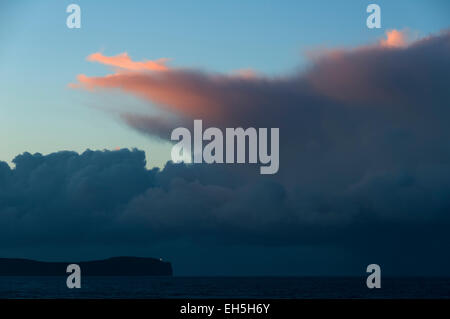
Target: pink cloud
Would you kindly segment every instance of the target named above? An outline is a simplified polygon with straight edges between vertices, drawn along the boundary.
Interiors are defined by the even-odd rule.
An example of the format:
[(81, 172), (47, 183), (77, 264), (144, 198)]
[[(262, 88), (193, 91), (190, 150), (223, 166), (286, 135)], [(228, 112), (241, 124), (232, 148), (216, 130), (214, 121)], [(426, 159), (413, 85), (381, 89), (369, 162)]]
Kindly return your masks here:
[(259, 73), (256, 71), (252, 69), (237, 69), (239, 70), (234, 70), (232, 73), (233, 76), (239, 77), (245, 79), (251, 79), (259, 77)]
[(116, 73), (100, 77), (89, 77), (83, 74), (77, 76), (78, 83), (74, 84), (70, 84), (70, 88), (81, 88), (93, 91), (97, 89), (119, 89), (123, 91), (140, 97), (166, 109), (190, 116), (206, 116), (210, 117), (219, 116), (218, 112), (222, 109), (223, 93), (217, 90), (217, 84), (223, 80), (219, 77), (215, 78), (196, 74), (189, 74), (184, 71), (166, 71), (168, 72), (154, 74), (135, 72)]
[[(79, 88), (94, 91), (98, 89), (116, 89), (140, 97), (174, 113), (190, 117), (206, 117), (212, 119), (220, 119), (227, 112), (226, 105), (238, 101), (243, 104), (247, 100), (244, 95), (248, 93), (238, 87), (242, 81), (249, 83), (262, 79), (255, 70), (247, 69), (236, 70), (230, 74), (217, 74), (169, 68), (163, 64), (168, 60), (162, 59), (151, 61), (137, 62), (132, 60), (126, 52), (112, 57), (107, 57), (100, 53), (95, 53), (88, 56), (87, 60), (119, 68), (115, 73), (99, 77), (92, 77), (82, 74), (77, 75), (78, 82), (69, 84), (70, 88)], [(156, 72), (140, 72), (142, 71), (158, 71)]]
[(139, 61), (133, 61), (126, 52), (111, 57), (105, 56), (102, 53), (98, 52), (92, 54), (87, 57), (87, 61), (96, 62), (107, 65), (130, 71), (167, 71), (168, 67), (165, 65), (168, 60), (167, 58), (163, 58), (153, 61), (149, 60)]
[(406, 31), (401, 31), (393, 29), (386, 32), (386, 39), (382, 39), (380, 42), (381, 47), (393, 48), (404, 47), (407, 45), (408, 41), (408, 35)]
[[(246, 70), (228, 74), (222, 74), (192, 70), (166, 68), (164, 72), (139, 72), (152, 69), (150, 61), (140, 62), (132, 61), (125, 53), (112, 57), (106, 57), (98, 53), (89, 56), (89, 60), (121, 68), (121, 72), (99, 77), (90, 77), (82, 74), (77, 77), (78, 83), (69, 85), (73, 88), (80, 88), (89, 90), (102, 89), (115, 89), (141, 98), (177, 116), (188, 118), (200, 118), (224, 122), (230, 119), (244, 121), (247, 117), (242, 114), (251, 114), (248, 119), (258, 117), (264, 118), (269, 110), (275, 110), (281, 105), (295, 99), (308, 99), (315, 96), (325, 97), (347, 103), (391, 103), (411, 101), (409, 91), (403, 88), (409, 86), (420, 87), (424, 77), (426, 65), (418, 64), (416, 56), (440, 56), (441, 51), (436, 51), (432, 44), (436, 42), (443, 43), (449, 37), (449, 32), (411, 42), (406, 47), (407, 39), (405, 31), (390, 30), (387, 34), (387, 39), (372, 45), (349, 49), (331, 50), (312, 58), (311, 67), (305, 72), (282, 77), (270, 78), (260, 76), (255, 72)], [(403, 85), (399, 85), (397, 78), (403, 79)]]

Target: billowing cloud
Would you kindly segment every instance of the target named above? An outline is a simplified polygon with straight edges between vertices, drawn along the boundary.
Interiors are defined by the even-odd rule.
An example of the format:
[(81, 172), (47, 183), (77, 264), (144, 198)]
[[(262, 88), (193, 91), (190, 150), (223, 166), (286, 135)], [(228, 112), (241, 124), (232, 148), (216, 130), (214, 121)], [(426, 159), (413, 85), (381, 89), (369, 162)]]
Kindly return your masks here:
[(446, 211), (450, 204), (447, 194), (450, 189), (450, 165), (422, 167), (413, 172), (382, 172), (368, 176), (342, 190), (322, 191), (314, 185), (309, 189), (291, 190), (276, 182), (243, 175), (226, 166), (169, 164), (162, 170), (145, 168), (145, 155), (143, 151), (122, 149), (118, 151), (87, 151), (81, 154), (73, 152), (60, 152), (47, 155), (25, 153), (14, 158), (15, 168), (11, 170), (5, 163), (1, 164), (0, 184), (3, 191), (0, 200), (1, 237), (4, 244), (16, 241), (40, 242), (53, 241), (70, 243), (75, 236), (82, 235), (80, 239), (93, 243), (141, 240), (148, 243), (168, 238), (188, 238), (200, 241), (206, 239), (230, 242), (276, 244), (292, 244), (348, 241), (362, 230), (398, 225), (404, 228), (438, 224), (448, 225), (450, 218)]
[[(261, 120), (281, 117), (274, 114), (281, 108), (284, 114), (297, 111), (306, 105), (327, 103), (327, 101), (316, 101), (324, 97), (350, 104), (359, 103), (365, 105), (381, 102), (385, 105), (391, 103), (412, 104), (423, 103), (435, 95), (428, 91), (422, 92), (420, 101), (411, 95), (410, 88), (417, 90), (422, 87), (442, 86), (447, 76), (449, 36), (448, 32), (418, 40), (404, 47), (406, 40), (404, 32), (393, 30), (387, 33), (387, 39), (376, 45), (347, 50), (337, 50), (318, 56), (306, 72), (280, 77), (265, 77), (252, 72), (250, 76), (237, 76), (203, 72), (194, 70), (176, 69), (167, 72), (145, 74), (138, 72), (117, 73), (101, 77), (78, 76), (79, 86), (91, 89), (115, 89), (141, 97), (175, 115), (190, 121), (195, 118), (209, 120), (216, 125), (220, 122), (231, 126), (230, 120), (245, 123), (250, 121), (256, 124)], [(265, 117), (257, 113), (265, 113)]]
[[(445, 271), (449, 269), (450, 227), (450, 148), (447, 142), (450, 138), (450, 90), (450, 32), (442, 32), (401, 46), (380, 44), (351, 49), (342, 49), (317, 57), (304, 72), (277, 77), (228, 75), (184, 69), (170, 69), (164, 72), (145, 72), (128, 70), (103, 77), (79, 76), (79, 86), (93, 90), (117, 90), (138, 96), (169, 113), (167, 117), (133, 114), (124, 109), (120, 118), (131, 127), (147, 134), (168, 138), (171, 130), (181, 125), (189, 127), (194, 119), (202, 119), (205, 127), (280, 127), (280, 170), (275, 176), (260, 176), (256, 167), (232, 165), (176, 165), (169, 162), (163, 170), (146, 170), (143, 152), (122, 150), (115, 152), (88, 151), (82, 154), (61, 152), (45, 156), (24, 154), (14, 160), (16, 167), (12, 169), (0, 162), (0, 242), (17, 245), (59, 242), (71, 243), (76, 238), (87, 245), (145, 245), (177, 239), (203, 245), (277, 246), (328, 247), (324, 258), (336, 261), (335, 249), (344, 247), (352, 257), (354, 252), (363, 255), (367, 248), (381, 260), (392, 261), (398, 265), (417, 263), (426, 268), (424, 258)], [(391, 43), (400, 43), (395, 33), (389, 36)]]
[[(265, 247), (267, 255), (274, 248), (299, 246), (330, 247), (328, 258), (332, 258), (335, 247), (344, 247), (349, 251), (363, 252), (368, 247), (379, 262), (412, 261), (433, 251), (434, 262), (443, 269), (448, 269), (450, 261), (446, 252), (450, 247), (448, 229), (450, 222), (448, 211), (450, 207), (450, 164), (432, 165), (367, 174), (355, 184), (348, 181), (344, 190), (336, 187), (337, 177), (319, 178), (312, 184), (290, 189), (277, 182), (250, 175), (244, 175), (229, 166), (169, 164), (163, 169), (146, 169), (144, 151), (122, 149), (118, 151), (59, 152), (47, 155), (25, 153), (14, 158), (15, 168), (11, 170), (6, 163), (0, 162), (0, 252), (12, 247), (21, 251), (28, 247), (52, 247), (53, 256), (67, 255), (66, 247), (77, 247), (83, 251), (96, 247), (109, 247), (109, 252), (124, 246), (128, 252), (140, 246), (141, 253), (160, 243), (175, 242), (193, 243), (195, 247), (212, 246)], [(219, 258), (211, 251), (207, 258)], [(303, 262), (312, 256), (302, 256)], [(396, 253), (396, 249), (402, 249), (402, 254)], [(339, 179), (350, 180), (346, 175)], [(326, 166), (322, 170), (330, 172)]]
[(124, 110), (121, 117), (127, 124), (141, 132), (168, 139), (173, 128), (181, 126), (191, 127), (193, 119), (203, 119), (204, 126), (227, 127), (280, 127), (280, 170), (274, 178), (290, 187), (312, 188), (317, 180), (332, 181), (326, 188), (344, 189), (363, 179), (381, 172), (395, 171), (418, 165), (431, 165), (448, 161), (449, 150), (438, 142), (449, 137), (448, 125), (450, 93), (446, 86), (450, 81), (450, 32), (443, 32), (410, 43), (404, 47), (374, 45), (358, 48), (337, 50), (317, 57), (308, 69), (303, 72), (280, 77), (265, 77), (261, 75), (245, 77), (180, 69), (159, 73), (137, 73), (115, 74), (102, 77), (81, 77), (80, 84), (93, 89), (115, 89), (140, 96), (172, 115), (163, 118), (150, 115), (131, 114)]

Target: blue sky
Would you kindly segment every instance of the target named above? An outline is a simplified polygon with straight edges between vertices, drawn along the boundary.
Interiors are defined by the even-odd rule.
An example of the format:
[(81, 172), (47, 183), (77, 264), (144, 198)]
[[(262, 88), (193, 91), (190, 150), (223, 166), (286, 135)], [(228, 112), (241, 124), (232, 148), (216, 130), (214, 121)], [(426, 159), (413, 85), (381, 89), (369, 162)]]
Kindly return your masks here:
[[(67, 88), (67, 84), (75, 81), (76, 74), (101, 75), (108, 73), (106, 67), (85, 61), (89, 54), (100, 51), (109, 56), (126, 51), (134, 60), (170, 58), (170, 65), (224, 72), (249, 68), (271, 75), (290, 73), (307, 65), (302, 52), (319, 47), (349, 47), (373, 42), (382, 37), (386, 30), (407, 28), (422, 35), (439, 31), (448, 26), (450, 4), (446, 1), (376, 1), (382, 8), (382, 28), (369, 30), (365, 25), (367, 14), (364, 9), (371, 1), (129, 1), (81, 1), (12, 1), (0, 4), (0, 36), (3, 42), (0, 51), (1, 87), (0, 102), (0, 159), (9, 162), (18, 154), (26, 151), (46, 154), (60, 150), (111, 149), (118, 147), (137, 147), (146, 151), (150, 166), (161, 166), (170, 156), (170, 145), (140, 134), (118, 121), (113, 113), (102, 110), (107, 105), (109, 109), (142, 107), (144, 102), (134, 98), (117, 95), (95, 95)], [(82, 11), (82, 29), (70, 31), (65, 24), (67, 14), (64, 9), (71, 3), (79, 4)]]

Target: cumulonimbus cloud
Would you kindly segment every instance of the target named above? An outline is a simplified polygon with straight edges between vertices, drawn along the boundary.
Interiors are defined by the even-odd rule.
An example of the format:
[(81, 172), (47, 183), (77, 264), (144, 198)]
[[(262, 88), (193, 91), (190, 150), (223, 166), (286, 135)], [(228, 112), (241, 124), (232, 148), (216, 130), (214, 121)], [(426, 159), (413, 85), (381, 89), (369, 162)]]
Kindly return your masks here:
[[(132, 71), (143, 69), (142, 62), (132, 62), (126, 54), (124, 63), (112, 62), (108, 60), (121, 60), (120, 56), (109, 58), (97, 53), (89, 59), (112, 65), (123, 65), (129, 72), (112, 74), (100, 77), (78, 76), (78, 83), (72, 86), (93, 90), (98, 89), (114, 89), (138, 96), (176, 115), (190, 120), (196, 118), (209, 119), (213, 122), (226, 122), (235, 119), (245, 122), (248, 117), (261, 118), (255, 114), (261, 112), (267, 113), (269, 119), (278, 108), (285, 108), (286, 104), (302, 104), (309, 103), (309, 99), (315, 99), (323, 96), (348, 103), (363, 103), (380, 102), (408, 103), (416, 101), (408, 97), (412, 95), (405, 89), (407, 85), (419, 86), (427, 83), (427, 73), (430, 68), (439, 68), (447, 63), (448, 32), (418, 40), (411, 43), (407, 42), (406, 32), (392, 30), (387, 32), (387, 40), (381, 40), (378, 44), (349, 50), (335, 50), (317, 57), (307, 71), (286, 76), (274, 77), (265, 77), (254, 72), (244, 75), (228, 75), (183, 69), (169, 69), (165, 72), (142, 73)], [(428, 63), (431, 56), (436, 62)], [(415, 68), (410, 65), (416, 63)]]
[[(450, 69), (448, 56), (450, 52), (450, 32), (445, 32), (409, 42), (405, 46), (377, 44), (348, 49), (344, 48), (317, 56), (305, 71), (278, 77), (228, 75), (183, 69), (173, 69), (162, 72), (135, 72), (117, 73), (101, 77), (79, 76), (79, 86), (90, 89), (118, 90), (141, 97), (172, 115), (164, 118), (130, 113), (124, 109), (121, 118), (128, 125), (141, 132), (167, 139), (174, 128), (180, 126), (191, 127), (193, 119), (202, 119), (205, 126), (226, 127), (280, 127), (280, 170), (275, 178), (292, 185), (305, 184), (314, 185), (316, 180), (338, 177), (333, 183), (337, 187), (349, 187), (348, 182), (356, 183), (367, 175), (410, 165), (415, 162), (428, 165), (436, 160), (436, 154), (430, 151), (430, 145), (440, 145), (435, 142), (449, 136), (447, 121), (450, 111), (447, 106), (450, 96), (446, 83), (450, 83)], [(400, 30), (388, 33), (388, 41), (398, 41)], [(448, 155), (442, 147), (440, 161)]]
[(71, 153), (62, 152), (46, 156), (26, 154), (17, 157), (15, 170), (0, 162), (0, 237), (6, 242), (22, 231), (24, 241), (70, 240), (70, 230), (81, 233), (87, 242), (156, 242), (171, 238), (188, 238), (197, 242), (219, 241), (229, 243), (268, 245), (343, 245), (351, 250), (356, 247), (376, 247), (386, 259), (398, 257), (397, 247), (414, 247), (408, 256), (402, 254), (401, 259), (414, 261), (428, 251), (433, 251), (434, 264), (450, 266), (448, 255), (450, 215), (450, 149), (447, 142), (450, 138), (450, 90), (450, 33), (446, 31), (402, 45), (374, 45), (351, 49), (342, 49), (317, 57), (304, 72), (277, 77), (225, 75), (195, 70), (172, 69), (162, 72), (119, 72), (103, 77), (79, 76), (79, 87), (92, 89), (117, 90), (140, 97), (172, 114), (166, 118), (132, 114), (124, 109), (121, 117), (129, 126), (147, 134), (168, 138), (172, 128), (192, 124), (192, 119), (202, 119), (205, 125), (220, 127), (280, 127), (280, 171), (274, 176), (263, 176), (238, 166), (212, 165), (175, 165), (170, 163), (162, 170), (146, 170), (143, 152), (135, 151)]

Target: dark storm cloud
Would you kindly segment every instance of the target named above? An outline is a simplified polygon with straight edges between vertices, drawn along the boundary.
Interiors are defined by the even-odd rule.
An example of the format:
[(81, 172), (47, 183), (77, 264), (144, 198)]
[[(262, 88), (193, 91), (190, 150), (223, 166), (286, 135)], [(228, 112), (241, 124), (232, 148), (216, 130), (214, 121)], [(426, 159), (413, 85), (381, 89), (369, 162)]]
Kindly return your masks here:
[(365, 178), (358, 183), (339, 192), (320, 191), (316, 188), (289, 191), (281, 183), (236, 174), (231, 167), (196, 165), (187, 166), (168, 163), (162, 171), (146, 169), (143, 151), (115, 151), (87, 151), (80, 155), (73, 152), (60, 152), (45, 156), (25, 153), (14, 160), (16, 168), (11, 170), (3, 162), (0, 170), (2, 194), (0, 198), (0, 237), (4, 246), (27, 244), (130, 244), (134, 243), (151, 244), (162, 240), (185, 239), (196, 241), (249, 244), (282, 245), (352, 242), (361, 240), (382, 230), (387, 239), (394, 239), (400, 234), (406, 235), (413, 241), (418, 232), (433, 239), (443, 235), (442, 230), (449, 225), (450, 166), (424, 168), (413, 173), (399, 175), (383, 173)]
[(104, 78), (84, 78), (82, 84), (95, 88), (117, 88), (143, 97), (161, 106), (174, 117), (165, 119), (126, 114), (121, 117), (131, 126), (148, 134), (166, 138), (176, 126), (190, 126), (195, 118), (203, 119), (204, 126), (229, 127), (280, 127), (280, 172), (274, 176), (260, 176), (255, 167), (240, 167), (236, 165), (177, 165), (168, 163), (163, 170), (146, 170), (144, 153), (140, 151), (88, 151), (84, 153), (60, 152), (44, 156), (25, 153), (14, 160), (16, 167), (12, 169), (0, 162), (0, 230), (1, 246), (48, 243), (72, 243), (126, 245), (140, 243), (144, 245), (176, 239), (205, 243), (278, 246), (309, 245), (341, 245), (358, 251), (370, 245), (372, 253), (399, 259), (398, 249), (411, 256), (434, 252), (435, 261), (449, 266), (448, 254), (441, 253), (450, 249), (450, 147), (448, 142), (450, 138), (450, 33), (446, 32), (400, 47), (371, 46), (329, 53), (317, 58), (307, 72), (280, 78), (226, 76), (195, 71), (169, 70), (158, 73), (120, 73)]

